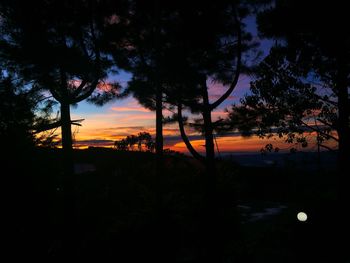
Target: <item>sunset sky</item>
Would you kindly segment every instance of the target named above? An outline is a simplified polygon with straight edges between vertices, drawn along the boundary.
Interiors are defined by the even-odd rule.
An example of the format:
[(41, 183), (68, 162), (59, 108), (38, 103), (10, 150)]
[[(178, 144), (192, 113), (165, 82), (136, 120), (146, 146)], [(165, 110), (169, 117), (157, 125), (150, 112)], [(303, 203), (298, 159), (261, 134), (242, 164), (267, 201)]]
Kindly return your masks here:
[[(155, 133), (155, 113), (144, 108), (131, 96), (122, 100), (117, 100), (107, 104), (102, 107), (98, 107), (84, 102), (79, 103), (77, 107), (72, 107), (72, 119), (85, 119), (80, 127), (73, 127), (73, 132), (75, 133), (76, 147), (93, 146), (112, 146), (114, 141), (122, 138), (128, 135), (135, 134), (141, 131), (146, 131), (154, 135)], [(234, 92), (212, 115), (213, 119), (225, 116), (224, 109), (234, 103), (239, 102), (239, 99), (248, 91), (249, 85), (249, 78), (242, 76)], [(170, 148), (175, 150), (186, 151), (179, 134), (177, 125), (168, 125), (164, 127), (165, 143), (165, 148)], [(228, 144), (232, 145), (232, 150), (239, 149), (243, 150), (252, 149), (252, 141), (256, 142), (256, 139), (245, 139), (245, 145), (249, 141), (247, 146), (240, 145), (239, 138), (236, 134), (234, 137), (230, 136), (217, 139), (219, 146), (219, 151), (222, 146), (224, 151), (231, 150)], [(210, 86), (210, 98), (212, 101), (216, 99), (223, 93), (226, 88), (221, 85), (213, 83), (208, 83)], [(201, 151), (203, 141), (200, 140), (200, 136), (196, 132), (189, 129), (188, 134), (199, 151)], [(123, 72), (113, 78), (125, 85), (130, 77), (127, 73)], [(172, 113), (165, 110), (163, 115), (168, 116)]]
[[(84, 101), (79, 103), (77, 107), (72, 107), (71, 110), (72, 119), (84, 119), (81, 127), (73, 126), (72, 130), (74, 134), (76, 148), (85, 148), (89, 146), (97, 146), (112, 147), (115, 141), (132, 134), (136, 134), (142, 131), (146, 131), (155, 136), (155, 113), (144, 108), (131, 96), (128, 98), (111, 102), (101, 107), (94, 106)], [(256, 137), (244, 138), (237, 134), (231, 134), (216, 138), (217, 145), (216, 149), (222, 153), (227, 152), (238, 153), (247, 152), (256, 153), (267, 144), (272, 141)], [(249, 90), (249, 86), (250, 78), (244, 75), (241, 75), (237, 86), (231, 95), (212, 115), (213, 121), (220, 116), (225, 117), (225, 109), (234, 103), (239, 103), (239, 99), (243, 97)], [(164, 127), (164, 148), (169, 148), (174, 150), (187, 153), (187, 149), (180, 137), (177, 125), (168, 125)], [(187, 134), (195, 147), (200, 152), (204, 151), (204, 142), (200, 135), (191, 129), (187, 129)], [(209, 93), (211, 101), (216, 100), (227, 88), (219, 84), (207, 82), (210, 88)], [(118, 75), (112, 76), (108, 81), (116, 81), (125, 87), (131, 75), (122, 71)], [(247, 27), (253, 36), (257, 38), (257, 34), (255, 22), (252, 18), (248, 18), (246, 22)], [(277, 139), (272, 139), (273, 144), (281, 149), (287, 150), (295, 145), (288, 145)], [(260, 40), (261, 44), (260, 47), (264, 54), (267, 54), (272, 43), (266, 40)], [(172, 114), (166, 110), (163, 113), (166, 117)]]
[[(112, 147), (115, 141), (125, 137), (125, 136), (145, 131), (155, 135), (155, 113), (144, 108), (131, 96), (128, 98), (111, 102), (101, 107), (99, 107), (83, 102), (79, 103), (77, 107), (72, 107), (72, 119), (84, 119), (81, 127), (73, 126), (73, 131), (75, 138), (75, 147), (80, 148), (84, 148), (90, 146), (97, 146)], [(269, 139), (261, 139), (255, 136), (249, 138), (245, 138), (236, 133), (232, 133), (216, 138), (217, 145), (216, 150), (222, 153), (258, 153), (262, 147), (271, 142), (282, 150), (288, 151), (292, 147), (296, 145), (286, 144), (282, 140), (275, 138)], [(242, 75), (236, 88), (229, 98), (212, 114), (214, 120), (220, 116), (225, 117), (225, 109), (234, 103), (239, 103), (239, 99), (249, 91), (249, 78)], [(182, 142), (177, 125), (166, 125), (164, 128), (164, 148), (168, 148), (174, 150), (187, 153), (186, 145)], [(204, 152), (204, 141), (198, 133), (188, 128), (187, 133), (195, 148), (200, 152)], [(208, 83), (210, 87), (210, 98), (213, 102), (219, 95), (223, 93), (226, 88), (221, 85), (213, 83)], [(128, 73), (122, 72), (118, 76), (114, 76), (112, 80), (117, 80), (124, 85), (130, 77)], [(171, 113), (164, 109), (164, 115), (168, 117)], [(312, 133), (308, 138), (313, 138)], [(311, 149), (316, 147), (311, 145)]]

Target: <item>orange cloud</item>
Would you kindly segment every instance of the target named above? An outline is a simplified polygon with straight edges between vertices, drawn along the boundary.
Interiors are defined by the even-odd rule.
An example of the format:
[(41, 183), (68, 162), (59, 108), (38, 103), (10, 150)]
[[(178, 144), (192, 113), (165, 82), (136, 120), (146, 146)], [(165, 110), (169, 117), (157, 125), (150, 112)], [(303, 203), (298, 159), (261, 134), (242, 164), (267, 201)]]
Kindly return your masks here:
[(128, 121), (129, 123), (141, 120), (155, 120), (155, 116), (153, 115), (144, 115), (140, 114), (138, 115), (131, 115), (120, 118), (119, 117), (119, 121), (124, 122)]
[(112, 111), (121, 112), (147, 112), (147, 113), (151, 112), (151, 111), (145, 108), (139, 107), (112, 107), (111, 109)]

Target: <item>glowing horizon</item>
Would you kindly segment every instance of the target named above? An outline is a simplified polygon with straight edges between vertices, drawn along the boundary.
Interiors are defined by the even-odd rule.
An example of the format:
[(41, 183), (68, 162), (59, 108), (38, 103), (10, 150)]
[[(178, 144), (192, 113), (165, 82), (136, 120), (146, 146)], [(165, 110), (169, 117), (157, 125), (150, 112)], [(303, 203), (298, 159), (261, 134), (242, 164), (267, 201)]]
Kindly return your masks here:
[[(129, 135), (136, 135), (140, 132), (148, 132), (155, 138), (155, 113), (148, 110), (139, 105), (134, 99), (130, 99), (125, 105), (107, 107), (102, 114), (98, 112), (89, 114), (83, 123), (83, 127), (73, 128), (73, 132), (75, 141), (74, 148), (84, 149), (90, 146), (97, 147), (113, 147), (115, 141), (122, 139)], [(236, 133), (233, 133), (216, 137), (215, 149), (216, 153), (259, 153), (262, 148), (268, 143), (272, 143), (274, 147), (278, 147), (282, 152), (286, 152), (291, 148), (301, 148), (295, 144), (289, 144), (277, 136), (269, 139), (262, 139), (257, 136), (244, 137)], [(184, 153), (189, 153), (180, 135), (179, 130), (176, 124), (163, 126), (164, 144), (164, 149), (168, 149)], [(204, 146), (205, 142), (203, 137), (197, 132), (190, 128), (187, 128), (187, 134), (192, 144), (197, 151), (203, 153), (205, 150)], [(316, 150), (316, 136), (315, 132), (307, 132), (306, 135), (311, 142), (307, 150)], [(220, 110), (213, 112), (212, 116), (215, 121), (219, 116), (224, 117), (225, 111)], [(329, 142), (327, 145), (334, 148), (334, 143)], [(72, 117), (76, 118), (80, 116), (73, 114)], [(166, 116), (171, 114), (165, 111)], [(118, 124), (114, 126), (113, 123)]]
[[(82, 149), (92, 146), (97, 147), (113, 147), (115, 141), (122, 139), (129, 135), (135, 135), (141, 132), (148, 132), (155, 138), (155, 113), (145, 108), (138, 103), (136, 99), (131, 97), (108, 103), (100, 108), (84, 102), (80, 102), (76, 107), (71, 107), (71, 119), (84, 119), (81, 127), (77, 126), (72, 126), (72, 130), (74, 142), (74, 147)], [(270, 143), (284, 151), (296, 145), (284, 143), (282, 139), (275, 138), (267, 139), (261, 139), (256, 136), (252, 136), (248, 138), (232, 133), (231, 135), (217, 136), (216, 141), (216, 152), (249, 153), (258, 153), (266, 144)], [(213, 121), (226, 115), (225, 109), (234, 103), (238, 103), (240, 98), (249, 91), (249, 78), (242, 76), (236, 88), (229, 98), (217, 109), (212, 114)], [(176, 124), (163, 126), (164, 144), (164, 148), (184, 153), (188, 153), (187, 149), (180, 136), (179, 130)], [(193, 145), (199, 152), (204, 153), (204, 138), (197, 132), (191, 128), (187, 128), (187, 134)], [(208, 82), (209, 90), (209, 95), (212, 103), (216, 99), (228, 89), (222, 85)], [(126, 74), (123, 74), (118, 77), (120, 82), (126, 83), (130, 76)], [(172, 112), (164, 109), (163, 116), (171, 116)], [(315, 135), (310, 134), (311, 140), (315, 142)]]

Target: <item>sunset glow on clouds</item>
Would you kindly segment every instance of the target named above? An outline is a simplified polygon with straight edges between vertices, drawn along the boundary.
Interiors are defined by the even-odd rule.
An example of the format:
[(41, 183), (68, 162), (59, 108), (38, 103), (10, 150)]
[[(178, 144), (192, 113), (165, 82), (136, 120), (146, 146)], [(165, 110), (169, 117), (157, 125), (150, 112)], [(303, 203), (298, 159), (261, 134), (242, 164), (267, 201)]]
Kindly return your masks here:
[(112, 107), (111, 110), (118, 112), (150, 112), (150, 110), (143, 108), (140, 106), (138, 107)]
[[(234, 136), (230, 137), (220, 137), (216, 138), (218, 146), (217, 148), (215, 144), (215, 149), (217, 153), (237, 152), (241, 153), (246, 152), (257, 152), (267, 144), (266, 139), (265, 141), (256, 137), (246, 138), (239, 136)], [(204, 147), (205, 143), (203, 139), (199, 140), (192, 140), (192, 144), (196, 150), (203, 153), (205, 151)], [(178, 151), (183, 152), (187, 152), (185, 144), (181, 141), (172, 146), (171, 148)]]
[[(129, 135), (135, 135), (141, 132), (148, 132), (155, 138), (155, 113), (143, 107), (132, 97), (121, 100), (117, 100), (100, 107), (89, 104), (85, 102), (79, 103), (78, 107), (71, 109), (72, 115), (72, 119), (84, 119), (81, 127), (73, 126), (72, 131), (74, 135), (75, 143), (75, 148), (85, 148), (90, 146), (113, 147), (115, 141), (124, 138)], [(233, 152), (254, 152), (258, 153), (265, 145), (271, 142), (277, 147), (285, 151), (294, 146), (277, 139), (264, 140), (254, 136), (249, 138), (245, 138), (236, 134), (219, 137), (216, 138), (217, 145), (216, 150), (222, 153)], [(223, 104), (212, 113), (212, 119), (215, 120), (220, 117), (224, 118), (226, 115), (225, 109), (234, 103), (238, 103), (240, 98), (248, 91), (249, 83), (249, 78), (243, 76), (232, 94)], [(165, 125), (163, 130), (164, 134), (164, 147), (181, 152), (187, 153), (187, 149), (180, 136), (177, 124)], [(204, 152), (204, 141), (200, 134), (192, 129), (187, 127), (186, 132), (194, 147), (200, 152)], [(228, 88), (216, 83), (207, 83), (210, 87), (209, 92), (211, 102), (215, 101)], [(171, 116), (171, 112), (164, 110), (163, 116)], [(309, 136), (315, 137), (313, 134)], [(194, 116), (195, 118), (201, 116)]]
[[(75, 127), (74, 125), (72, 130), (75, 136), (75, 147), (101, 146), (108, 147), (113, 147), (114, 141), (122, 139), (128, 135), (137, 134), (140, 132), (148, 132), (155, 137), (155, 113), (142, 107), (134, 98), (127, 98), (127, 99), (114, 102), (101, 107), (90, 105), (84, 102), (75, 109), (72, 109), (72, 119), (77, 119), (84, 118), (84, 120), (81, 127)], [(178, 136), (178, 129), (169, 125), (164, 127), (163, 131), (165, 136)], [(167, 116), (171, 115), (171, 112), (164, 111), (164, 115)]]
[[(300, 145), (293, 144), (289, 144), (285, 143), (284, 139), (275, 138), (271, 139), (262, 139), (256, 136), (247, 137), (243, 137), (238, 135), (232, 135), (230, 136), (225, 136), (216, 138), (217, 145), (215, 145), (215, 150), (217, 154), (224, 153), (259, 153), (261, 149), (265, 147), (267, 143), (272, 143), (274, 147), (279, 148), (281, 152), (288, 152), (292, 148), (300, 148)], [(196, 150), (203, 153), (205, 151), (204, 147), (205, 143), (203, 139), (192, 140), (192, 144)], [(181, 141), (178, 142), (170, 148), (180, 152), (187, 152), (185, 144)], [(313, 149), (315, 146), (315, 136), (310, 133), (309, 138), (311, 142), (310, 149)]]

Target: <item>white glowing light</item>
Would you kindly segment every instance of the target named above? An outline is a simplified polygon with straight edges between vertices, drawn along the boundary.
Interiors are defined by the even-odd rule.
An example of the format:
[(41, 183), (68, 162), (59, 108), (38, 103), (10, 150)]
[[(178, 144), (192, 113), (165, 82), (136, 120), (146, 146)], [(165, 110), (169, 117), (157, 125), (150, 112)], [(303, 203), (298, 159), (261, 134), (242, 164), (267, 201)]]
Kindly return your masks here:
[(307, 221), (307, 214), (303, 212), (299, 212), (297, 215), (297, 219), (300, 221), (304, 222)]

